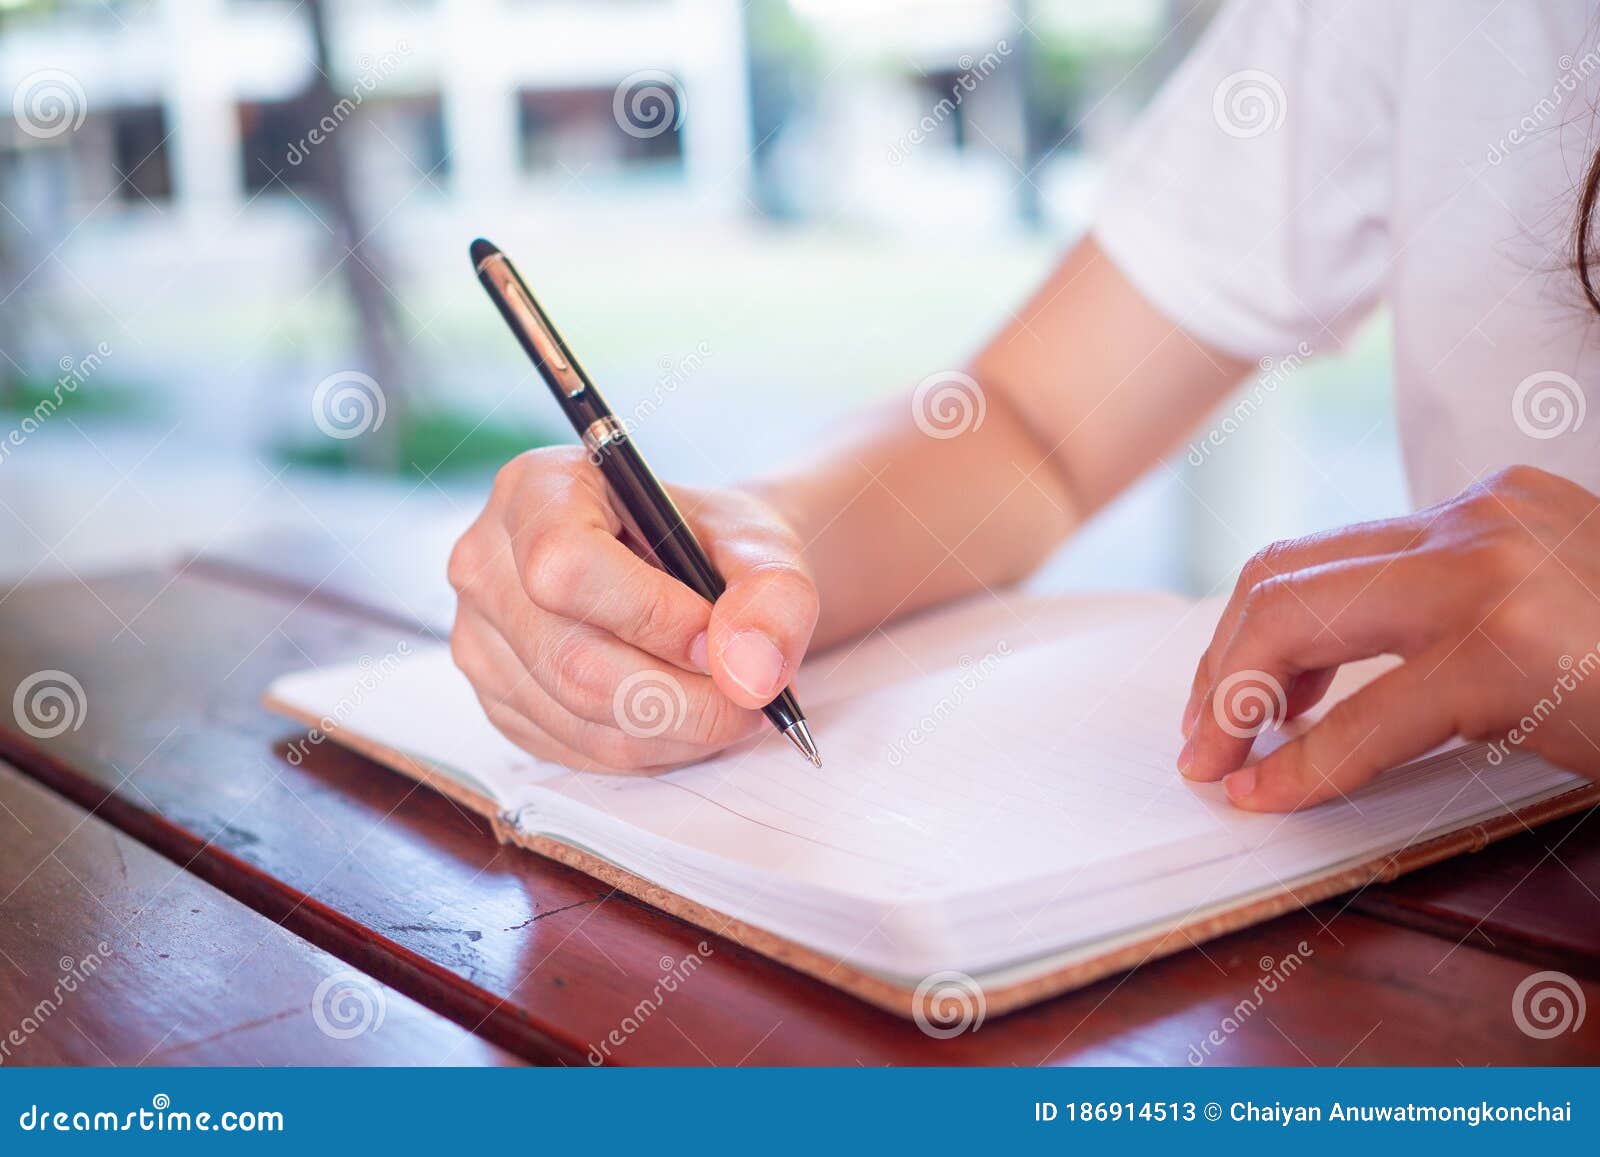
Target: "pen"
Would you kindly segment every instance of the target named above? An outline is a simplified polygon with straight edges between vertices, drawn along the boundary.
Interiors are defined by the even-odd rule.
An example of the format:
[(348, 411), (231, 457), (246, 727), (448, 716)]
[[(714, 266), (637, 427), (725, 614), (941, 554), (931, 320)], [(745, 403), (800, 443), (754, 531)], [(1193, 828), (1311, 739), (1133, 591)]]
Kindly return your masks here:
[[(643, 459), (621, 421), (615, 417), (508, 258), (491, 242), (480, 238), (471, 243), (470, 256), (478, 278), (549, 387), (566, 416), (600, 468), (629, 518), (633, 530), (663, 569), (713, 604), (724, 591), (724, 582), (685, 520)], [(820, 757), (803, 713), (791, 688), (786, 688), (761, 710), (812, 764), (821, 768)]]

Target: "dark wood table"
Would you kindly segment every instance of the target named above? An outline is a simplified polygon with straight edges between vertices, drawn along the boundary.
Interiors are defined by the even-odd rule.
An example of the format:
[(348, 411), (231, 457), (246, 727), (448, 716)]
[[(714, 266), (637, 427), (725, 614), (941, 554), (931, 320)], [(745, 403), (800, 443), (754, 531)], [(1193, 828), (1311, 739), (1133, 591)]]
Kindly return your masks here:
[(0, 1057), (6, 1064), (455, 1064), (514, 1063), (516, 1059), (407, 997), (366, 977), (36, 782), (0, 764), (0, 922)]
[[(271, 573), (256, 574), (237, 552), (222, 563), (17, 588), (0, 603), (0, 694), (41, 669), (67, 671), (82, 683), (87, 708), (78, 727), (44, 739), (24, 734), (1, 712), (0, 750), (30, 777), (107, 828), (181, 867), (186, 885), (232, 904), (230, 921), (270, 927), (308, 957), (325, 953), (392, 991), (390, 1011), (408, 999), (479, 1038), (450, 1059), (586, 1063), (597, 1044), (626, 1027), (609, 1060), (629, 1064), (1373, 1064), (1563, 1064), (1600, 1060), (1600, 1016), (1577, 1031), (1542, 1041), (1519, 1031), (1511, 1012), (1515, 987), (1537, 969), (1560, 968), (1578, 979), (1592, 1005), (1600, 993), (1600, 824), (1579, 816), (1397, 882), (1297, 912), (943, 1040), (546, 860), (496, 843), (486, 824), (434, 793), (329, 743), (291, 763), (287, 745), (302, 733), (258, 705), (263, 687), (280, 672), (391, 651), (401, 638), (428, 637), (396, 604), (367, 608), (344, 592), (321, 594), (315, 565), (298, 584), (277, 545)], [(660, 975), (705, 939), (713, 949), (703, 965), (656, 1010), (637, 1015)], [(309, 1000), (304, 979), (258, 988), (263, 1017)], [(1263, 969), (1297, 951), (1305, 961), (1286, 984), (1252, 1004)], [(187, 981), (150, 967), (151, 1001)], [(0, 911), (0, 948), (15, 953), (16, 919)], [(41, 1031), (63, 1055), (81, 1059), (55, 1024)], [(214, 936), (261, 939), (218, 924)], [(385, 1060), (427, 1059), (398, 1046)], [(224, 1034), (206, 1058), (226, 1052)]]

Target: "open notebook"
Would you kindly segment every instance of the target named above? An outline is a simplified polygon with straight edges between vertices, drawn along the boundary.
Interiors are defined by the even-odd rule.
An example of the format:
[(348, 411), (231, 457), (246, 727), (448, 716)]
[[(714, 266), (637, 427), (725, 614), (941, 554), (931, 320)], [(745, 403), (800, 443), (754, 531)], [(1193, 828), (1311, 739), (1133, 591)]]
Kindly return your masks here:
[[(1163, 596), (981, 598), (914, 619), (807, 662), (796, 685), (826, 763), (814, 770), (775, 732), (694, 766), (647, 778), (584, 774), (536, 761), (495, 732), (444, 649), (418, 649), (395, 663), (354, 665), (288, 675), (270, 687), (269, 705), (492, 816), (502, 837), (576, 866), (650, 902), (904, 1015), (914, 1014), (935, 974), (963, 973), (993, 1015), (1314, 900), (1435, 860), (1594, 801), (1586, 782), (1517, 751), (1493, 767), (1480, 747), (1454, 746), (1392, 773), (1352, 798), (1286, 817), (1234, 811), (1217, 785), (1189, 785), (1174, 772), (1181, 706), (1220, 607)], [(1383, 661), (1347, 668), (1331, 698), (1349, 693)], [(670, 686), (654, 702), (674, 710)]]

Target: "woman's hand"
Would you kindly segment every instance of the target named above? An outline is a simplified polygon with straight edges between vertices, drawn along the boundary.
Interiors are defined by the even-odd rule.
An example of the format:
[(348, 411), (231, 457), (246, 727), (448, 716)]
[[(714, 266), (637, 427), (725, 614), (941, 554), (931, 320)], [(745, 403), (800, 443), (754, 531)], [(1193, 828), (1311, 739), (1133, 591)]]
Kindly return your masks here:
[(523, 453), (499, 472), (486, 508), (453, 549), (448, 576), (459, 597), (451, 650), (491, 720), (508, 738), (534, 755), (582, 769), (638, 771), (692, 761), (753, 734), (764, 724), (759, 710), (790, 681), (809, 643), (818, 615), (818, 599), (796, 536), (770, 508), (748, 493), (675, 490), (672, 494), (728, 585), (715, 607), (634, 552), (598, 468), (575, 446)]
[[(1505, 469), (1447, 502), (1408, 516), (1273, 545), (1247, 564), (1198, 669), (1183, 723), (1187, 741), (1178, 763), (1183, 775), (1202, 782), (1223, 779), (1231, 801), (1251, 811), (1289, 811), (1353, 791), (1379, 774), (1457, 735), (1526, 747), (1555, 763), (1600, 781), (1600, 499), (1575, 484), (1532, 467)], [(1385, 653), (1400, 656), (1401, 663), (1334, 708), (1306, 732), (1251, 767), (1242, 768), (1261, 717), (1240, 717), (1240, 707), (1274, 698), (1290, 718), (1321, 700), (1339, 664)]]

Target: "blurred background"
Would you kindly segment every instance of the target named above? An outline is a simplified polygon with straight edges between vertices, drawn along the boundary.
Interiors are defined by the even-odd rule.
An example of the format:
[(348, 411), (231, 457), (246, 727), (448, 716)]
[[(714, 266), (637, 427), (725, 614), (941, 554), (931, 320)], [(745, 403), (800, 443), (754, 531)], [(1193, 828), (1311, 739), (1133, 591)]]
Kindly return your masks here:
[[(617, 410), (630, 415), (661, 474), (697, 484), (735, 482), (861, 403), (962, 363), (1086, 226), (1103, 158), (1215, 13), (1203, 0), (0, 0), (0, 93), (13, 107), (0, 129), (0, 432), (0, 568), (9, 580), (200, 556), (270, 566), (309, 530), (322, 537), (331, 587), (368, 583), (374, 553), (414, 555), (435, 584), (383, 592), (423, 618), (448, 620), (442, 552), (479, 506), (494, 467), (522, 447), (571, 437), (470, 272), (467, 242), (484, 233), (511, 253)], [(1401, 510), (1405, 502), (1390, 413), (1387, 323), (1378, 317), (1342, 360), (1267, 367), (1267, 381), (1244, 385), (1251, 413), (1216, 444), (1181, 450), (1051, 564), (1051, 585), (1215, 590), (1250, 551), (1274, 537)], [(730, 400), (747, 420), (736, 441), (710, 443), (710, 417)], [(1193, 437), (1224, 428), (1232, 403)]]

